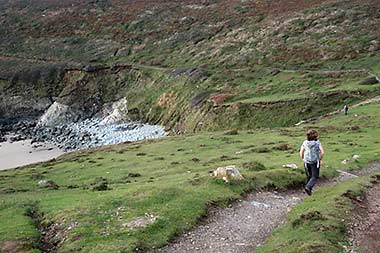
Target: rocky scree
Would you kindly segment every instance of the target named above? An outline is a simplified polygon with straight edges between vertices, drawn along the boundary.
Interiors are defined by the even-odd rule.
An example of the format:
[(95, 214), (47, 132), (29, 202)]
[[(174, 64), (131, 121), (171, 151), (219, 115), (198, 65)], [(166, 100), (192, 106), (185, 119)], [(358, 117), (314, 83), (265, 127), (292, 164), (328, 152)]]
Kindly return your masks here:
[[(150, 125), (134, 122), (128, 123), (104, 125), (101, 119), (88, 119), (83, 121), (52, 126), (38, 127), (35, 121), (22, 121), (15, 124), (10, 124), (0, 125), (0, 141), (4, 141), (8, 140), (12, 142), (21, 140), (30, 139), (32, 144), (40, 142), (50, 142), (67, 151), (106, 145), (115, 144), (123, 142), (143, 140), (144, 139), (152, 139), (165, 136), (166, 134), (163, 128), (159, 126)], [(11, 133), (15, 133), (9, 137), (5, 136)]]

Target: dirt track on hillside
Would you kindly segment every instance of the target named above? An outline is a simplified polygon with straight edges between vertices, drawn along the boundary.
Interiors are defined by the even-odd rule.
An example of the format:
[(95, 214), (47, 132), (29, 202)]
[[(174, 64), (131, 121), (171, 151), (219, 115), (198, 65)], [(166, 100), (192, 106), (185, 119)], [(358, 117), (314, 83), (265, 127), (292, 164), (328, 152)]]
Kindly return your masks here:
[(348, 230), (349, 240), (351, 245), (346, 252), (353, 253), (365, 252), (366, 253), (376, 253), (380, 251), (380, 184), (377, 184), (373, 187), (367, 189), (364, 200), (355, 200), (355, 207)]
[[(296, 125), (297, 126), (302, 124), (315, 122), (323, 119), (329, 117), (342, 113), (343, 110), (341, 109), (330, 112), (316, 117), (314, 117), (307, 119), (301, 121), (294, 125)], [(380, 103), (380, 96), (376, 96), (376, 97), (368, 99), (365, 100), (356, 104), (349, 106), (352, 108), (350, 109), (365, 105), (369, 104)]]
[[(248, 195), (245, 199), (235, 202), (229, 207), (224, 209), (217, 207), (211, 208), (206, 219), (202, 221), (197, 228), (182, 235), (165, 247), (151, 251), (152, 252), (184, 253), (185, 252), (220, 253), (228, 253), (232, 252), (247, 253), (252, 253), (272, 234), (274, 230), (283, 224), (286, 220), (287, 214), (294, 206), (308, 196), (300, 189), (281, 192), (272, 191), (268, 192), (255, 192)], [(366, 174), (376, 171), (380, 171), (380, 166), (377, 164), (372, 168), (350, 173), (344, 172), (340, 172), (340, 176), (332, 180), (319, 181), (318, 186), (323, 186), (332, 185)]]

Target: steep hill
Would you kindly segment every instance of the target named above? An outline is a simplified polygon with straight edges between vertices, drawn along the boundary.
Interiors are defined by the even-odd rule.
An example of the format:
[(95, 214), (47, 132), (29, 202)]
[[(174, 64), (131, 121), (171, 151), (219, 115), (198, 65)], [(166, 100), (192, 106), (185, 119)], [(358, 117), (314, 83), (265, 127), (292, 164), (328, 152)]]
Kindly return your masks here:
[(5, 117), (40, 115), (55, 101), (78, 108), (84, 108), (79, 114), (83, 118), (89, 117), (106, 103), (126, 96), (130, 113), (129, 118), (163, 124), (176, 132), (198, 131), (208, 129), (286, 126), (305, 118), (339, 108), (344, 104), (379, 94), (378, 85), (359, 85), (360, 81), (379, 74), (380, 26), (380, 13), (376, 1), (233, 1), (221, 0), (199, 1), (89, 1), (4, 1), (0, 2), (0, 90), (0, 116)]
[[(222, 206), (254, 189), (270, 188), (281, 189), (303, 185), (304, 173), (298, 154), (298, 149), (304, 138), (304, 131), (310, 128), (318, 129), (321, 135), (321, 140), (326, 150), (325, 165), (322, 170), (322, 177), (332, 178), (336, 173), (336, 169), (356, 169), (368, 166), (368, 162), (380, 159), (378, 147), (380, 104), (373, 104), (354, 108), (348, 116), (340, 114), (316, 123), (297, 127), (250, 131), (241, 131), (234, 135), (228, 135), (221, 132), (205, 133), (194, 135), (168, 137), (160, 140), (129, 143), (70, 153), (56, 160), (12, 170), (0, 172), (0, 245), (3, 251), (6, 246), (12, 245), (19, 250), (10, 252), (49, 252), (59, 249), (59, 252), (142, 252), (167, 244), (169, 240), (195, 226), (200, 218), (206, 214), (209, 205), (218, 204)], [(209, 176), (209, 172), (221, 166), (232, 165), (237, 165), (246, 180), (228, 184)], [(283, 168), (283, 164), (298, 164), (298, 169)], [(324, 246), (320, 252), (330, 252)], [(358, 159), (352, 159), (353, 155), (360, 155)], [(334, 226), (331, 231), (339, 230)], [(314, 252), (312, 246), (308, 252)], [(341, 244), (333, 246), (341, 248)]]

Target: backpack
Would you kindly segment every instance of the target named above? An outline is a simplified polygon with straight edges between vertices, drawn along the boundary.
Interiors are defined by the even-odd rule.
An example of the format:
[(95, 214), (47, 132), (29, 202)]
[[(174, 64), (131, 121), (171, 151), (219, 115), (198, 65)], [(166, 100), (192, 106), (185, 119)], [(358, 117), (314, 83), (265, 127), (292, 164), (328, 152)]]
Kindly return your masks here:
[(304, 149), (304, 161), (310, 163), (314, 163), (319, 161), (320, 160), (319, 143), (320, 142), (314, 141), (305, 141), (303, 145)]

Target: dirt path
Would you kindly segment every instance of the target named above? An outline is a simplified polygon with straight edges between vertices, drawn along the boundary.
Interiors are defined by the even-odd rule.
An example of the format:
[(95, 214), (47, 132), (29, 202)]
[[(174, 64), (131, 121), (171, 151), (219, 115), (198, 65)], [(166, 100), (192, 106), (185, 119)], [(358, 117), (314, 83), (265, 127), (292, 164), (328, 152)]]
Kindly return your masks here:
[(157, 252), (200, 252), (204, 253), (231, 252), (253, 252), (272, 232), (276, 228), (285, 220), (286, 215), (289, 210), (303, 199), (304, 195), (298, 191), (290, 191), (286, 192), (260, 192), (251, 194), (245, 199), (236, 203), (225, 209), (217, 208), (210, 210), (209, 217), (206, 221), (193, 231), (185, 234), (176, 240), (173, 244), (163, 248)]
[(54, 64), (58, 63), (62, 63), (63, 61), (56, 60), (52, 59), (43, 58), (33, 57), (24, 57), (9, 55), (0, 55), (0, 60), (10, 60), (27, 62), (34, 63), (50, 63)]
[[(224, 209), (216, 207), (211, 209), (207, 218), (195, 229), (181, 236), (168, 246), (153, 251), (151, 252), (158, 252), (178, 253), (187, 252), (218, 253), (231, 253), (229, 252), (250, 253), (255, 252), (256, 248), (262, 244), (273, 232), (277, 228), (286, 221), (287, 213), (307, 196), (301, 189), (297, 190), (290, 190), (282, 192), (255, 192), (250, 194), (244, 199), (232, 204), (230, 207)], [(320, 187), (334, 184), (376, 171), (380, 171), (380, 167), (377, 163), (373, 168), (350, 173), (344, 172), (340, 172), (340, 176), (332, 180), (320, 181), (318, 185)]]
[(366, 253), (375, 253), (380, 252), (380, 185), (378, 184), (373, 187), (367, 189), (364, 200), (360, 200), (356, 202), (355, 208), (348, 228), (349, 240), (351, 245), (346, 252), (353, 253), (365, 252)]
[[(342, 113), (342, 109), (331, 112), (315, 117), (304, 120), (301, 121), (294, 125), (296, 125), (296, 126), (307, 123), (315, 122), (328, 117), (336, 115)], [(365, 105), (375, 103), (379, 103), (380, 101), (380, 96), (376, 96), (378, 97), (371, 98), (358, 103), (350, 106), (350, 109)]]

